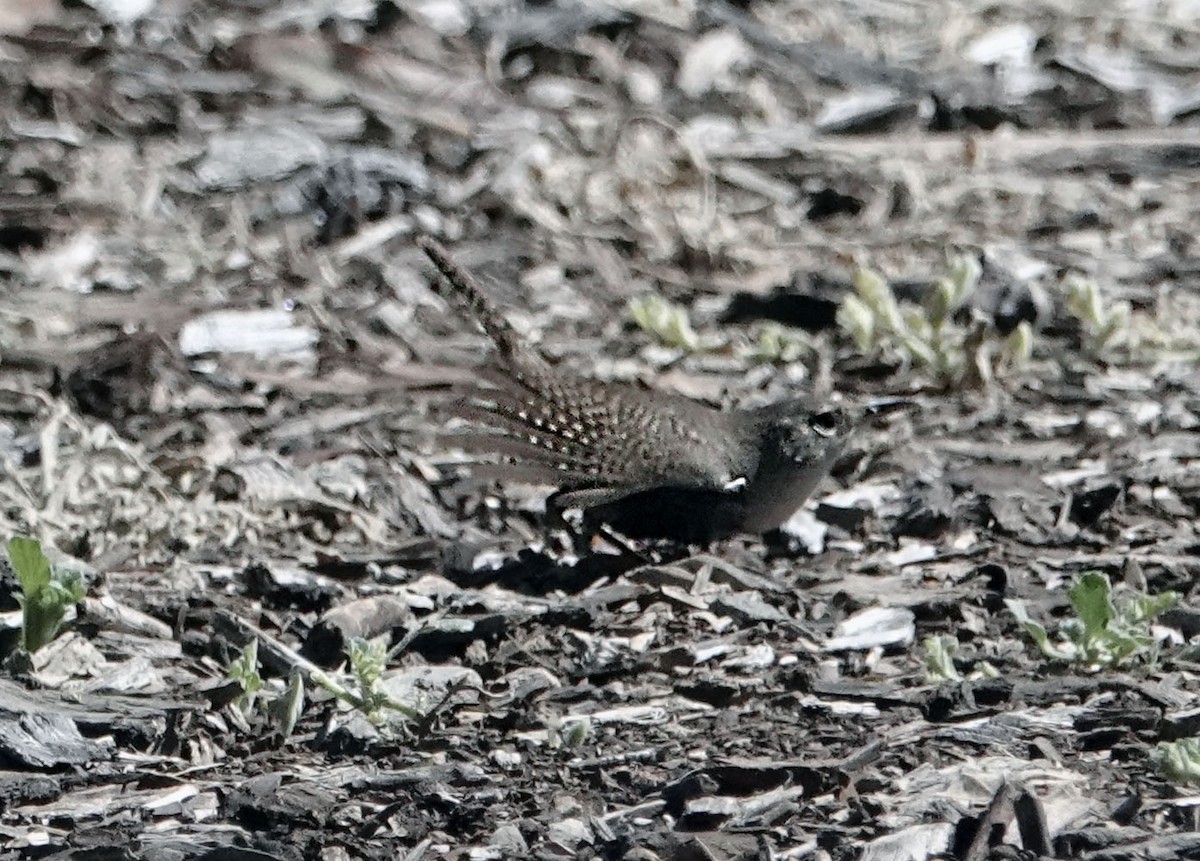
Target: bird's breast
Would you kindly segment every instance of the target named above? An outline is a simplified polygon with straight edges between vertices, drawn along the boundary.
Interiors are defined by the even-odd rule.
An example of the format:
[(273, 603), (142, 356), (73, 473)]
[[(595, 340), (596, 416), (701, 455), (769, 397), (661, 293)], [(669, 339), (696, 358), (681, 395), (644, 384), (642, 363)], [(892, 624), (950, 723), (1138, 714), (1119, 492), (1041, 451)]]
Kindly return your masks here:
[(743, 530), (748, 533), (761, 533), (777, 528), (787, 521), (804, 503), (828, 471), (834, 460), (830, 458), (803, 464), (764, 465), (745, 488), (743, 504), (744, 517)]

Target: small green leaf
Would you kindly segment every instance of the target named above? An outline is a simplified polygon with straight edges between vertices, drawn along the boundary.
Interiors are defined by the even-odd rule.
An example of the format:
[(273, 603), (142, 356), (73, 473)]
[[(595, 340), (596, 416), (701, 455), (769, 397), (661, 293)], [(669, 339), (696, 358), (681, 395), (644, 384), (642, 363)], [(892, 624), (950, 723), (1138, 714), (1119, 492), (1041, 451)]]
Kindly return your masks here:
[(244, 646), (239, 657), (232, 661), (227, 672), (227, 677), (241, 686), (242, 694), (239, 699), (243, 710), (248, 713), (253, 708), (258, 695), (264, 687), (264, 683), (259, 672), (258, 651), (258, 638), (252, 640)]
[(1161, 773), (1171, 782), (1186, 785), (1200, 785), (1200, 739), (1192, 737), (1170, 742), (1159, 743), (1150, 755)]
[(1022, 321), (1008, 336), (1005, 343), (1005, 350), (1013, 362), (1019, 365), (1025, 363), (1032, 357), (1034, 341), (1033, 329), (1028, 321)]
[(666, 346), (691, 352), (696, 352), (705, 346), (691, 325), (686, 309), (659, 296), (651, 295), (633, 300), (629, 303), (629, 313), (635, 324), (645, 331), (655, 336)]
[(837, 313), (837, 321), (841, 328), (851, 336), (860, 350), (866, 351), (876, 347), (876, 337), (875, 316), (869, 307), (857, 296), (849, 295), (842, 302)]
[(976, 289), (982, 275), (982, 267), (977, 257), (972, 254), (957, 254), (950, 258), (950, 276), (956, 287), (956, 298), (960, 304)]
[(1076, 615), (1083, 624), (1085, 638), (1092, 639), (1097, 637), (1107, 630), (1116, 613), (1111, 597), (1112, 589), (1109, 579), (1104, 573), (1094, 571), (1083, 574), (1069, 590), (1068, 595)]
[(1093, 280), (1076, 277), (1067, 280), (1066, 286), (1068, 292), (1067, 303), (1068, 311), (1081, 322), (1095, 326), (1100, 325), (1104, 318), (1102, 303), (1098, 286)]
[(1067, 309), (1081, 324), (1084, 348), (1096, 356), (1115, 346), (1130, 343), (1132, 336), (1132, 308), (1129, 302), (1106, 303), (1096, 282), (1089, 279), (1073, 277), (1066, 281), (1067, 297)]
[(1146, 595), (1137, 597), (1131, 601), (1130, 610), (1134, 621), (1141, 622), (1151, 622), (1162, 613), (1177, 605), (1180, 599), (1179, 594), (1173, 591), (1168, 591), (1157, 595)]
[(902, 334), (906, 329), (899, 305), (888, 281), (879, 273), (867, 268), (859, 268), (855, 275), (855, 290), (867, 308), (871, 311), (876, 323), (876, 327), (893, 334)]
[(754, 357), (761, 361), (775, 363), (786, 363), (795, 362), (813, 347), (802, 332), (786, 328), (778, 324), (770, 323), (759, 327), (757, 331), (757, 341), (753, 350)]
[(7, 543), (9, 557), (21, 587), (21, 594), (16, 597), (22, 609), (22, 648), (32, 654), (55, 638), (60, 630), (69, 609), (85, 596), (86, 590), (82, 574), (68, 569), (54, 571), (39, 542), (31, 538), (14, 537)]
[(981, 273), (981, 266), (973, 255), (961, 254), (952, 257), (949, 262), (949, 274), (936, 281), (926, 300), (925, 306), (930, 320), (937, 328), (943, 325), (950, 317), (967, 299), (977, 286)]
[(281, 736), (285, 741), (291, 735), (303, 711), (305, 700), (305, 689), (302, 676), (298, 670), (293, 670), (287, 687), (283, 694), (270, 704), (268, 708), (268, 714), (272, 723)]
[(1102, 640), (1103, 650), (1108, 653), (1108, 659), (1101, 662), (1108, 664), (1120, 664), (1127, 658), (1140, 652), (1149, 646), (1152, 642), (1148, 635), (1129, 632), (1122, 632), (1110, 629)]
[(994, 665), (987, 661), (981, 661), (977, 666), (979, 672), (984, 678), (993, 679), (997, 679), (1001, 677), (1001, 673)]
[(563, 737), (563, 742), (565, 747), (572, 748), (582, 745), (591, 733), (591, 721), (586, 717), (582, 717), (568, 722)]
[(1075, 651), (1059, 648), (1051, 643), (1046, 629), (1030, 616), (1024, 602), (1017, 599), (1006, 599), (1005, 604), (1021, 626), (1043, 653), (1048, 657), (1060, 660), (1072, 660), (1075, 656)]
[(22, 643), (24, 650), (32, 654), (54, 639), (63, 616), (65, 608), (59, 599), (46, 589), (28, 597), (22, 596), (21, 603), (23, 612)]
[(1029, 614), (1024, 602), (1018, 599), (1005, 599), (1006, 606), (1020, 624), (1034, 640), (1036, 645), (1044, 650), (1048, 641), (1048, 637), (1044, 627), (1034, 620)]
[(35, 539), (23, 537), (12, 537), (8, 543), (8, 555), (25, 597), (35, 594), (49, 584), (51, 577), (51, 566), (49, 560), (43, 553), (40, 542)]
[(926, 637), (923, 643), (925, 650), (926, 675), (928, 680), (934, 683), (963, 681), (955, 666), (953, 658), (957, 650), (957, 641), (951, 637), (943, 635)]
[(76, 604), (86, 596), (86, 585), (81, 572), (69, 569), (53, 571), (51, 581), (47, 588), (65, 605)]
[(359, 708), (370, 721), (377, 722), (382, 721), (384, 710), (393, 706), (390, 696), (382, 684), (382, 675), (386, 668), (387, 651), (382, 642), (355, 637), (348, 640), (347, 649), (351, 672), (354, 676), (358, 686)]
[(347, 650), (352, 672), (364, 688), (373, 688), (378, 684), (386, 667), (386, 650), (382, 642), (369, 640), (359, 637), (353, 637), (348, 641)]

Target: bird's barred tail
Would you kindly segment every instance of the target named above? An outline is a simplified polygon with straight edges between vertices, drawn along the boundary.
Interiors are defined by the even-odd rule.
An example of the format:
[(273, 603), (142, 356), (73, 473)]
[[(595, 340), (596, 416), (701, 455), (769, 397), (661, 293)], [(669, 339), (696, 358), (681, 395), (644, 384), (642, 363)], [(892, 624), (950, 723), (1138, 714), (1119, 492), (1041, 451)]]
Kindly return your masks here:
[(517, 332), (492, 303), (473, 275), (456, 262), (442, 245), (430, 236), (421, 235), (415, 241), (432, 262), (441, 276), (437, 281), (440, 294), (458, 310), (476, 321), (481, 326), (505, 359), (518, 364), (531, 359), (531, 351), (522, 341)]

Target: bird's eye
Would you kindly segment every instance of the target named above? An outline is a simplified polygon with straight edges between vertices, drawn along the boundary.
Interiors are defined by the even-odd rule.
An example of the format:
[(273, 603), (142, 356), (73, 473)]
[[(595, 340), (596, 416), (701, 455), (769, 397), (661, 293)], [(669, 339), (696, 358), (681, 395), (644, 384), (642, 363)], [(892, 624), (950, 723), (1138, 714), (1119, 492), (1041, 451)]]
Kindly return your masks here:
[(839, 425), (838, 414), (832, 411), (828, 411), (813, 415), (809, 421), (810, 428), (819, 435), (826, 437), (832, 436), (837, 432)]

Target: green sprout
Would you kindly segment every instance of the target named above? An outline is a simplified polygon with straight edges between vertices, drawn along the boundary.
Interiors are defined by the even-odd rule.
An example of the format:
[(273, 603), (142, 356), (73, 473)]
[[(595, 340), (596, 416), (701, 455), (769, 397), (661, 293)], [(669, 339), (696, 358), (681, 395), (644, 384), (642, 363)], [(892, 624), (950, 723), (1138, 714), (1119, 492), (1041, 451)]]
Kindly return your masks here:
[[(983, 366), (986, 355), (982, 335), (991, 327), (965, 326), (954, 321), (956, 311), (964, 306), (979, 284), (981, 266), (972, 255), (958, 255), (950, 259), (947, 274), (936, 281), (922, 306), (900, 304), (887, 280), (876, 271), (860, 267), (855, 275), (854, 292), (843, 300), (837, 315), (839, 325), (863, 352), (888, 352), (897, 354), (910, 364), (930, 371), (942, 382), (953, 384), (969, 379), (982, 382), (990, 378), (990, 374)], [(1011, 364), (1016, 365), (1032, 352), (1032, 330), (1026, 325), (1002, 344)]]
[(776, 323), (767, 323), (757, 329), (757, 337), (749, 352), (751, 357), (759, 362), (775, 364), (780, 363), (786, 364), (798, 361), (801, 357), (812, 350), (812, 343), (803, 333), (798, 330), (785, 327)]
[(987, 679), (997, 679), (1001, 678), (1002, 674), (991, 662), (985, 660), (977, 662), (976, 670), (980, 678)]
[(688, 353), (701, 353), (729, 347), (738, 355), (758, 363), (783, 364), (794, 363), (813, 350), (812, 341), (804, 332), (774, 323), (765, 323), (755, 328), (749, 340), (739, 339), (733, 342), (719, 335), (697, 333), (692, 325), (686, 308), (656, 295), (647, 295), (630, 301), (628, 305), (629, 315), (638, 327), (653, 336), (661, 345)]
[(1067, 311), (1081, 323), (1084, 350), (1094, 356), (1101, 356), (1115, 347), (1131, 345), (1132, 339), (1131, 327), (1132, 311), (1129, 302), (1109, 302), (1105, 300), (1098, 285), (1094, 280), (1078, 277), (1067, 279)]
[(568, 722), (563, 735), (563, 741), (565, 746), (569, 748), (576, 748), (581, 746), (591, 734), (592, 728), (590, 719), (586, 717)]
[(1161, 774), (1173, 783), (1185, 785), (1200, 785), (1200, 738), (1191, 737), (1171, 742), (1160, 742), (1151, 753), (1151, 758)]
[[(958, 652), (958, 641), (953, 637), (945, 635), (927, 636), (923, 641), (926, 681), (931, 684), (961, 683), (964, 679), (953, 662)], [(980, 679), (997, 678), (1001, 675), (993, 665), (984, 660), (978, 660), (973, 663), (970, 679)]]
[(1004, 351), (1010, 358), (1013, 364), (1018, 366), (1029, 361), (1033, 352), (1033, 332), (1031, 324), (1027, 321), (1021, 321), (1013, 331), (1007, 336), (1004, 346)]
[(578, 748), (591, 736), (593, 728), (590, 717), (586, 716), (571, 716), (551, 721), (547, 728), (547, 741), (550, 746), (556, 748)]
[(87, 595), (82, 575), (79, 571), (55, 569), (43, 552), (40, 542), (28, 537), (14, 537), (9, 540), (7, 548), (10, 561), (21, 588), (18, 598), (22, 611), (21, 647), (28, 653), (33, 653), (54, 639), (61, 629), (68, 610)]
[(360, 638), (352, 638), (347, 642), (346, 649), (353, 683), (348, 687), (331, 675), (314, 667), (308, 669), (309, 681), (331, 693), (339, 700), (359, 711), (374, 725), (387, 728), (389, 713), (397, 713), (413, 720), (418, 720), (423, 716), (417, 710), (392, 697), (382, 681), (388, 658), (387, 650), (381, 642), (370, 641)]
[(1200, 361), (1200, 331), (1196, 324), (1195, 311), (1186, 302), (1180, 303), (1178, 296), (1172, 304), (1163, 304), (1155, 314), (1134, 311), (1129, 301), (1114, 301), (1107, 299), (1095, 281), (1081, 276), (1070, 276), (1065, 281), (1066, 311), (1079, 323), (1082, 349), (1092, 358), (1112, 363), (1115, 358), (1127, 362)]
[(250, 714), (254, 708), (259, 695), (264, 689), (264, 682), (259, 671), (258, 648), (258, 639), (252, 639), (243, 648), (240, 656), (232, 661), (227, 672), (227, 677), (238, 684), (243, 690), (237, 701), (244, 714)]
[[(238, 701), (243, 714), (249, 715), (263, 700), (265, 719), (282, 740), (288, 738), (303, 712), (306, 700), (306, 685), (322, 688), (350, 707), (360, 712), (371, 722), (386, 731), (392, 714), (398, 714), (417, 721), (423, 716), (417, 710), (394, 698), (388, 691), (383, 679), (387, 664), (388, 654), (383, 642), (351, 637), (346, 644), (349, 672), (328, 673), (297, 655), (291, 654), (294, 665), (285, 690), (273, 693), (267, 688), (259, 672), (259, 639), (253, 637), (229, 667), (228, 677), (243, 688)], [(286, 656), (291, 651), (275, 643), (274, 648)]]
[(949, 273), (937, 280), (925, 303), (925, 308), (929, 320), (935, 328), (943, 328), (955, 312), (969, 297), (977, 287), (982, 274), (981, 265), (975, 257), (970, 255), (955, 255), (949, 262)]
[(303, 712), (305, 703), (305, 688), (302, 674), (297, 670), (291, 673), (286, 689), (281, 694), (268, 704), (268, 715), (273, 726), (281, 739), (286, 740), (292, 733)]
[(944, 635), (926, 637), (923, 642), (925, 653), (926, 677), (929, 682), (936, 684), (951, 682), (962, 682), (962, 677), (954, 664), (954, 657), (958, 647), (958, 643), (954, 638)]
[(241, 687), (242, 691), (236, 702), (243, 715), (248, 717), (259, 707), (260, 699), (264, 705), (267, 720), (282, 740), (287, 740), (303, 712), (305, 691), (301, 673), (297, 670), (290, 676), (288, 686), (283, 692), (273, 694), (268, 690), (259, 670), (259, 639), (253, 638), (244, 646), (239, 656), (231, 662), (226, 676)]
[(387, 662), (387, 649), (381, 641), (371, 641), (355, 637), (347, 642), (347, 653), (351, 672), (357, 688), (355, 695), (349, 702), (363, 713), (372, 723), (379, 724), (385, 722), (385, 714), (388, 710), (399, 711), (410, 717), (418, 716), (416, 712), (393, 699), (383, 685), (382, 678)]
[(1106, 574), (1095, 571), (1082, 574), (1067, 592), (1075, 617), (1060, 624), (1058, 641), (1054, 642), (1045, 628), (1030, 617), (1023, 601), (1008, 599), (1006, 604), (1024, 630), (1047, 657), (1081, 665), (1094, 669), (1119, 666), (1135, 658), (1152, 663), (1157, 656), (1150, 626), (1155, 618), (1178, 602), (1179, 596), (1174, 592), (1151, 595), (1135, 593), (1118, 602), (1114, 598), (1114, 590)]
[(692, 353), (712, 348), (715, 344), (696, 333), (690, 322), (686, 308), (657, 295), (648, 295), (630, 301), (628, 307), (630, 315), (637, 326), (655, 337), (666, 346)]

